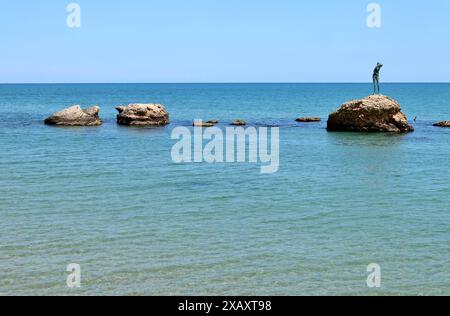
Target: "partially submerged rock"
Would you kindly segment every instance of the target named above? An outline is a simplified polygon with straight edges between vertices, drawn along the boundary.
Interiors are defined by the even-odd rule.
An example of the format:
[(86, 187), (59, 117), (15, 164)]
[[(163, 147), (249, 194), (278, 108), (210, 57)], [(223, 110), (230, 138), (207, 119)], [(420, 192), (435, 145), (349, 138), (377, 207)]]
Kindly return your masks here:
[(214, 124), (214, 125), (219, 123), (219, 120), (210, 120), (205, 123), (210, 124)]
[(131, 104), (127, 106), (120, 106), (116, 108), (119, 113), (117, 117), (117, 121), (119, 125), (138, 126), (162, 126), (166, 125), (170, 123), (169, 114), (163, 105), (156, 104)]
[(243, 120), (236, 120), (232, 122), (231, 125), (236, 126), (244, 126), (248, 124)]
[(99, 117), (100, 107), (96, 106), (86, 109), (82, 109), (79, 105), (75, 105), (70, 107), (56, 113), (49, 117), (45, 120), (45, 124), (49, 125), (64, 126), (98, 126), (103, 123)]
[(207, 127), (212, 127), (216, 124), (210, 122), (196, 121), (193, 123), (194, 128), (195, 127), (202, 127), (209, 128)]
[(400, 105), (394, 99), (381, 95), (373, 95), (360, 100), (352, 100), (342, 105), (340, 109), (330, 115), (328, 121), (328, 131), (347, 131), (370, 132), (411, 132), (415, 129), (409, 124), (406, 117), (401, 111)]
[(320, 122), (321, 120), (321, 118), (317, 117), (300, 117), (302, 118), (297, 118), (296, 121), (299, 122)]
[(450, 121), (443, 121), (441, 122), (440, 122), (433, 124), (433, 126), (440, 127), (450, 128)]

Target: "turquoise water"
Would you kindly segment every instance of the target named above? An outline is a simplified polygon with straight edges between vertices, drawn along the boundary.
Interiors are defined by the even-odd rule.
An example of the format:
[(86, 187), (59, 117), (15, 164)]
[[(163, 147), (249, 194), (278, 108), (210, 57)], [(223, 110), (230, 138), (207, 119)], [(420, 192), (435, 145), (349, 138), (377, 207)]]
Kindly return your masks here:
[[(450, 84), (384, 84), (382, 92), (398, 100), (409, 117), (417, 116), (416, 132), (407, 135), (328, 133), (325, 128), (327, 115), (346, 100), (367, 96), (371, 90), (370, 84), (153, 84), (97, 85), (0, 85), (0, 294), (15, 295), (397, 295), (450, 295), (450, 177), (450, 130), (431, 127), (432, 123), (450, 118)], [(280, 125), (280, 171), (264, 176), (256, 164), (173, 164), (170, 154), (172, 144), (170, 133), (174, 126), (191, 125), (192, 119), (221, 119), (225, 123), (239, 117), (253, 125)], [(115, 106), (136, 102), (165, 103), (174, 123), (166, 128), (142, 129), (120, 127), (115, 124)], [(93, 128), (56, 128), (43, 125), (42, 120), (53, 112), (73, 104), (100, 104), (105, 125)], [(78, 290), (66, 287), (66, 266), (71, 263), (81, 264), (83, 285)], [(378, 262), (382, 269), (382, 288), (370, 289), (366, 286), (367, 265)], [(322, 124), (295, 124), (294, 118), (307, 115), (324, 117)]]

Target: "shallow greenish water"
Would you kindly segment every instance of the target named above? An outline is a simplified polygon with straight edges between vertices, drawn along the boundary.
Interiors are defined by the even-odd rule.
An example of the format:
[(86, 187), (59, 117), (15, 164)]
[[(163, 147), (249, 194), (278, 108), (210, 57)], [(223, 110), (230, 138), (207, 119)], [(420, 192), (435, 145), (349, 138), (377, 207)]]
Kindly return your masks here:
[[(450, 213), (448, 205), (450, 193), (450, 130), (431, 127), (435, 121), (450, 119), (450, 84), (387, 84), (382, 87), (384, 93), (398, 100), (409, 117), (417, 116), (416, 131), (408, 135), (328, 133), (325, 128), (327, 115), (345, 101), (366, 96), (371, 90), (370, 84), (150, 84), (100, 85), (0, 85), (0, 294), (67, 295), (387, 295), (450, 295)], [(169, 156), (174, 142), (169, 136), (174, 126), (187, 125), (198, 118), (228, 121), (241, 118), (256, 126), (280, 125), (280, 171), (264, 176), (256, 164), (174, 164)], [(115, 122), (115, 105), (149, 101), (165, 104), (171, 113), (172, 124), (165, 128), (141, 129), (118, 127)], [(105, 125), (97, 128), (56, 128), (43, 125), (42, 120), (51, 113), (73, 104), (100, 104)], [(82, 286), (78, 290), (66, 287), (66, 265), (77, 262), (82, 267)], [(369, 263), (379, 263), (382, 269), (382, 288), (368, 289), (366, 268)], [(325, 118), (322, 123), (304, 124), (294, 122), (295, 118), (307, 115)]]

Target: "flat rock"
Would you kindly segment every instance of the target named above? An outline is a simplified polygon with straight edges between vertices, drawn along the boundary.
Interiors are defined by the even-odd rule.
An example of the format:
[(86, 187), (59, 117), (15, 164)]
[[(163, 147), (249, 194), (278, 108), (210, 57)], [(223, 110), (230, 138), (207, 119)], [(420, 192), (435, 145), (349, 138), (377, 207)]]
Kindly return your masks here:
[(121, 106), (115, 107), (119, 113), (117, 117), (117, 121), (119, 125), (136, 126), (164, 126), (170, 123), (169, 114), (163, 105), (156, 104), (131, 104), (127, 106)]
[(299, 122), (320, 122), (321, 120), (321, 118), (317, 117), (300, 117), (302, 118), (297, 118), (296, 121)]
[(233, 121), (230, 125), (237, 126), (244, 126), (248, 124), (243, 120), (237, 120)]
[(368, 132), (411, 132), (415, 129), (409, 124), (406, 116), (401, 111), (401, 106), (393, 99), (389, 97), (381, 95), (372, 95), (363, 99), (350, 101), (342, 105), (339, 110), (329, 115), (327, 130), (332, 131), (345, 131)]
[(99, 117), (100, 107), (96, 106), (86, 109), (82, 109), (79, 105), (75, 105), (70, 107), (56, 113), (49, 117), (45, 120), (45, 124), (49, 125), (64, 126), (98, 126), (103, 123)]
[(450, 121), (443, 121), (441, 122), (440, 122), (433, 124), (433, 126), (440, 127), (450, 128)]
[(194, 127), (203, 127), (208, 128), (206, 127), (211, 127), (215, 126), (215, 124), (210, 122), (195, 121), (193, 124)]

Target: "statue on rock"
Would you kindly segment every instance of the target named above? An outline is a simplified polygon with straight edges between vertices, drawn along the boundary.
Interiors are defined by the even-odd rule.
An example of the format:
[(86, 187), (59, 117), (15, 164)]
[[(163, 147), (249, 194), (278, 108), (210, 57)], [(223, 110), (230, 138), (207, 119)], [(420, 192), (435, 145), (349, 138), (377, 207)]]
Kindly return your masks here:
[(383, 66), (383, 64), (379, 63), (378, 62), (374, 70), (373, 75), (374, 93), (375, 94), (380, 94), (380, 73), (381, 69)]
[(407, 118), (401, 110), (400, 104), (392, 98), (381, 95), (372, 95), (362, 99), (349, 101), (344, 104), (335, 112), (329, 115), (327, 127), (328, 131), (343, 131), (366, 132), (382, 132), (403, 133), (415, 131), (413, 126), (409, 125)]

